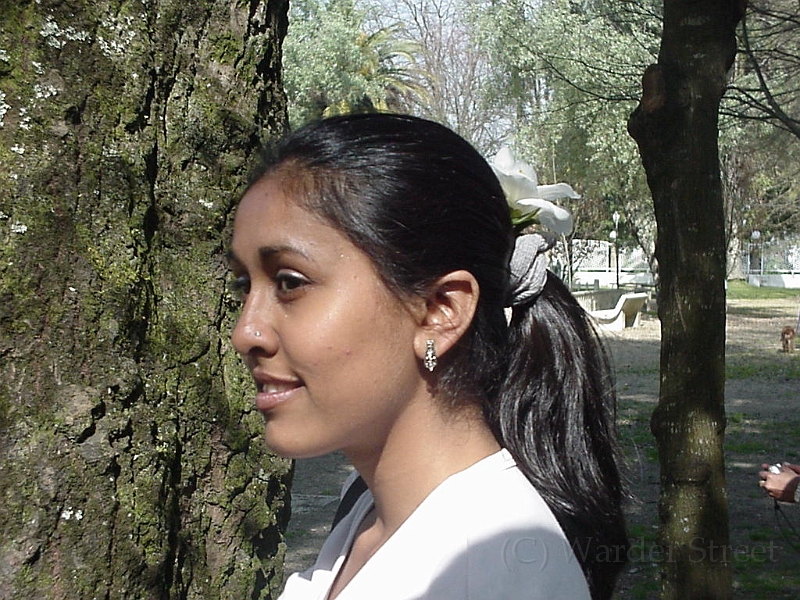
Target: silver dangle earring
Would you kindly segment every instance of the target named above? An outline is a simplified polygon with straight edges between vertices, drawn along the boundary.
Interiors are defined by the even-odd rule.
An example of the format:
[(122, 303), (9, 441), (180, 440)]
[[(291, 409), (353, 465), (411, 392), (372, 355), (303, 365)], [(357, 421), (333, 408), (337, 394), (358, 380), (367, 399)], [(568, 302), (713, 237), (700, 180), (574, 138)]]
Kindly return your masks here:
[(433, 372), (437, 365), (438, 361), (434, 346), (434, 340), (430, 339), (426, 341), (426, 350), (423, 362), (424, 362), (424, 365), (429, 372)]

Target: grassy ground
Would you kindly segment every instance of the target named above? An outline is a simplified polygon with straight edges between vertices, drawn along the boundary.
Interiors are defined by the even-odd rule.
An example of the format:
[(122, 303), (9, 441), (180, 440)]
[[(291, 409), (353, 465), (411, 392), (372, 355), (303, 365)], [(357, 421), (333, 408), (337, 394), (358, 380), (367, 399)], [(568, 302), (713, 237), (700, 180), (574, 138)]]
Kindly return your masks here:
[(759, 287), (750, 285), (743, 281), (738, 280), (728, 282), (727, 294), (728, 300), (760, 300), (783, 299), (795, 299), (800, 297), (800, 289), (784, 288)]
[[(734, 281), (728, 288), (728, 307), (726, 408), (728, 420), (726, 435), (726, 475), (729, 498), (731, 549), (735, 597), (747, 599), (795, 599), (800, 597), (800, 505), (781, 505), (779, 512), (758, 486), (757, 473), (762, 462), (786, 461), (800, 464), (800, 351), (790, 354), (780, 352), (779, 332), (782, 325), (794, 325), (800, 305), (800, 290), (780, 290), (748, 286)], [(615, 360), (620, 398), (620, 430), (628, 465), (632, 499), (628, 511), (630, 534), (635, 551), (616, 598), (656, 599), (659, 591), (659, 567), (652, 549), (657, 547), (658, 454), (649, 427), (650, 416), (657, 401), (658, 377), (659, 324), (653, 315), (645, 318), (642, 328), (606, 336)]]

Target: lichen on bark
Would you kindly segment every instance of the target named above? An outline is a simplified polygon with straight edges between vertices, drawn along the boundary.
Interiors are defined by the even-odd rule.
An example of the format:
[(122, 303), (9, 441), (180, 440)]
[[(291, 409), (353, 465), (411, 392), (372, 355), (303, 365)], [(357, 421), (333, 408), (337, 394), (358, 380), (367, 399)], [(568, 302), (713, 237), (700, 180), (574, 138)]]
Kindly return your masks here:
[(279, 71), (280, 43), (286, 27), (286, 0), (248, 2), (152, 0), (52, 0), (3, 2), (0, 35), (0, 87), (3, 112), (0, 134), (0, 386), (0, 597), (71, 598), (271, 598), (282, 581), (283, 530), (288, 517), (289, 463), (271, 455), (261, 441), (261, 425), (248, 400), (250, 384), (227, 340), (232, 319), (223, 258), (233, 207), (261, 143), (280, 132), (286, 120)]

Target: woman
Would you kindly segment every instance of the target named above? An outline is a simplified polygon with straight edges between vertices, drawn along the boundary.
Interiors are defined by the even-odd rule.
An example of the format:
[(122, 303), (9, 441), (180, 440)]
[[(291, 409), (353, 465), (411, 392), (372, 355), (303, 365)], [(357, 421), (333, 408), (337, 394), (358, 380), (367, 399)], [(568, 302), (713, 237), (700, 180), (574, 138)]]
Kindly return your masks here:
[(264, 414), (266, 442), (280, 455), (301, 459), (341, 449), (369, 488), (327, 538), (314, 569), (290, 577), (281, 598), (392, 599), (609, 598), (627, 548), (613, 434), (614, 395), (604, 355), (587, 317), (563, 285), (545, 269), (545, 240), (537, 234), (516, 239), (501, 186), (489, 166), (469, 144), (445, 127), (412, 117), (385, 114), (339, 117), (310, 124), (289, 137), (256, 177), (237, 209), (230, 262), (244, 303), (232, 340), (257, 382), (255, 405)]

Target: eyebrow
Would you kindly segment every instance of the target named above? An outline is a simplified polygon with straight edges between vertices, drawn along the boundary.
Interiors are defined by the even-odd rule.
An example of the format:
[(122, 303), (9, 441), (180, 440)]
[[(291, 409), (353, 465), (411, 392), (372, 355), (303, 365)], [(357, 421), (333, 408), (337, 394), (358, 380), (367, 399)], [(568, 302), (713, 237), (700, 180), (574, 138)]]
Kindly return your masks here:
[[(293, 246), (285, 245), (278, 245), (276, 246), (263, 246), (258, 249), (259, 258), (263, 261), (268, 260), (277, 255), (284, 254), (295, 255), (311, 262), (316, 262), (312, 257), (302, 250)], [(238, 257), (233, 250), (228, 250), (225, 255), (227, 262), (230, 263), (242, 264), (242, 262)]]

